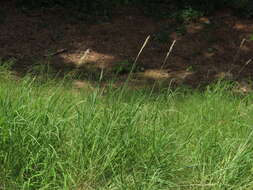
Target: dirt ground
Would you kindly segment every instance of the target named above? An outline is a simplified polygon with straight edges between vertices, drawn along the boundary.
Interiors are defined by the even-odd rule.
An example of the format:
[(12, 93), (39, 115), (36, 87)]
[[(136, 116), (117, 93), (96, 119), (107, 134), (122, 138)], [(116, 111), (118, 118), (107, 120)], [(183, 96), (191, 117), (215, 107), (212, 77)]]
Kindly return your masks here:
[[(141, 11), (133, 8), (124, 8), (114, 11), (112, 19), (105, 22), (99, 22), (91, 23), (84, 20), (80, 20), (71, 17), (71, 14), (61, 9), (52, 9), (32, 11), (24, 13), (17, 9), (10, 3), (4, 3), (0, 11), (0, 57), (4, 59), (15, 58), (17, 71), (27, 70), (26, 69), (39, 61), (53, 65), (58, 69), (73, 68), (85, 68), (82, 72), (89, 72), (86, 68), (95, 68), (95, 72), (109, 73), (116, 70), (119, 63), (131, 64), (136, 57), (146, 38), (150, 35), (151, 37), (139, 58), (136, 64), (141, 68), (134, 76), (141, 80), (164, 80), (169, 81), (173, 80), (180, 84), (198, 85), (210, 82), (220, 77), (227, 77), (235, 80), (239, 80), (252, 78), (253, 74), (253, 63), (251, 63), (253, 46), (253, 20), (249, 20), (236, 17), (231, 14), (229, 10), (220, 11), (209, 17), (204, 17), (190, 23), (186, 23), (180, 26), (172, 19), (162, 19), (158, 20), (144, 15)], [(171, 45), (174, 40), (177, 40), (167, 61), (162, 69), (161, 68), (166, 55)]]

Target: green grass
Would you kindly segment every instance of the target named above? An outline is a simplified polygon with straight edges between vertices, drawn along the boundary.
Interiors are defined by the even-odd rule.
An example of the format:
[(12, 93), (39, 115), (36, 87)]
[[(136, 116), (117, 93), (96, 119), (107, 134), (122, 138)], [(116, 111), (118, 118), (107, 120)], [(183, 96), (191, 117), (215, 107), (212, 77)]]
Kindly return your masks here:
[(235, 96), (230, 89), (231, 85), (217, 84), (209, 87), (204, 91), (184, 89), (173, 90), (167, 89), (158, 94), (152, 93), (148, 90), (130, 91), (125, 91), (110, 89), (103, 96), (98, 89), (88, 93), (84, 89), (79, 92), (73, 90), (70, 85), (54, 81), (38, 82), (30, 77), (26, 77), (18, 81), (14, 81), (7, 77), (2, 77), (0, 84), (0, 189), (11, 190), (15, 189), (28, 190), (52, 190), (56, 189), (87, 190), (125, 190), (210, 189), (218, 190), (235, 189), (253, 189), (253, 111), (252, 96)]

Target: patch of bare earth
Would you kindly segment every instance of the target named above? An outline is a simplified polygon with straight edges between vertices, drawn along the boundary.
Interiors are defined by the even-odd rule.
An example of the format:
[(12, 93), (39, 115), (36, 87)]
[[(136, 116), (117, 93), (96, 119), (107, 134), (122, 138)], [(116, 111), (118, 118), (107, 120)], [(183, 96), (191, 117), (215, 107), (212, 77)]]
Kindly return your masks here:
[[(147, 36), (151, 34), (151, 38), (141, 55), (137, 64), (141, 65), (145, 70), (134, 77), (139, 80), (168, 80), (168, 83), (172, 80), (185, 84), (196, 85), (204, 83), (208, 83), (220, 76), (220, 73), (229, 73), (233, 78), (238, 79), (252, 77), (253, 71), (253, 65), (251, 64), (253, 43), (249, 39), (253, 32), (253, 20), (242, 19), (235, 17), (228, 11), (221, 11), (208, 18), (200, 18), (197, 22), (185, 24), (186, 34), (180, 35), (174, 25), (172, 19), (155, 20), (144, 15), (141, 11), (131, 8), (125, 8), (114, 12), (113, 17), (110, 21), (97, 24), (84, 21), (71, 21), (69, 13), (61, 9), (47, 9), (43, 11), (34, 11), (27, 14), (22, 13), (12, 5), (6, 3), (4, 6), (6, 18), (0, 25), (0, 57), (4, 58), (8, 58), (12, 57), (16, 58), (19, 68), (25, 67), (30, 60), (50, 60), (50, 64), (57, 65), (57, 69), (64, 69), (67, 65), (75, 68), (90, 67), (98, 68), (97, 72), (104, 70), (109, 70), (115, 66), (115, 63), (134, 60), (142, 45)], [(154, 36), (162, 30), (165, 26), (169, 27), (168, 38), (168, 42), (164, 43), (157, 41)], [(173, 40), (177, 40), (175, 45), (169, 58), (162, 70), (160, 68)], [(88, 72), (86, 68), (82, 72)], [(83, 86), (80, 82), (77, 86)]]

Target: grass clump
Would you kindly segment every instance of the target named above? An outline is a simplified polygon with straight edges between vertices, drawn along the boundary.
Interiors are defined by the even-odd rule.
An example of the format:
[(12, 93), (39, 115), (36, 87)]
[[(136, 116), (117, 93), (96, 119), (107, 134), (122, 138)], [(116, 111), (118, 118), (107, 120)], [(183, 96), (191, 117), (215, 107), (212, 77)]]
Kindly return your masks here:
[(218, 84), (209, 87), (203, 92), (184, 89), (173, 91), (169, 89), (158, 94), (152, 94), (147, 90), (134, 91), (108, 90), (107, 94), (102, 96), (98, 89), (88, 93), (84, 91), (76, 92), (71, 87), (53, 82), (40, 84), (30, 77), (26, 77), (18, 82), (1, 79), (0, 88), (0, 189), (21, 189), (25, 190), (42, 189), (136, 189), (222, 189), (252, 189), (253, 165), (252, 119), (253, 109), (251, 96), (241, 97), (235, 96), (229, 89), (230, 85)]

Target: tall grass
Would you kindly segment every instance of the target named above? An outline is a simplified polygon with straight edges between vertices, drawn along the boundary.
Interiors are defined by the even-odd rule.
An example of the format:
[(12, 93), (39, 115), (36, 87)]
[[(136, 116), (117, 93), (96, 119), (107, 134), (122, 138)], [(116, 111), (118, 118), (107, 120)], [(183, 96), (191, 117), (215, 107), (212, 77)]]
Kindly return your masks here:
[(233, 94), (230, 90), (230, 85), (219, 84), (208, 87), (204, 92), (184, 89), (172, 91), (168, 89), (158, 94), (151, 94), (146, 90), (123, 92), (125, 96), (119, 95), (120, 90), (108, 90), (107, 94), (103, 95), (97, 90), (88, 93), (83, 90), (79, 92), (74, 91), (68, 86), (52, 82), (38, 83), (29, 76), (17, 82), (5, 78), (1, 79), (0, 88), (0, 189), (11, 190), (15, 189), (30, 190), (46, 189), (50, 190), (57, 189), (97, 190), (125, 189), (129, 190), (180, 189), (212, 189), (216, 190), (231, 189), (253, 189), (253, 179), (253, 111), (252, 96), (240, 97)]

